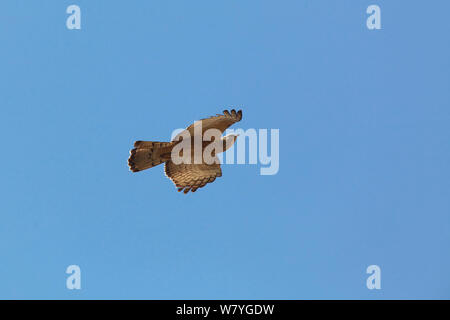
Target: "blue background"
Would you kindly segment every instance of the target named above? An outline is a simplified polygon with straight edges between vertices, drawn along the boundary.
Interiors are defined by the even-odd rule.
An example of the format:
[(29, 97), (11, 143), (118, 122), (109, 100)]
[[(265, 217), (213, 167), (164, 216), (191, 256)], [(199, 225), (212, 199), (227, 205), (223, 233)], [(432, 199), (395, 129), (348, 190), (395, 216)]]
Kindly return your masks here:
[[(0, 170), (0, 298), (115, 299), (311, 299), (450, 298), (450, 143), (450, 50), (449, 1), (314, 0), (276, 1), (8, 1), (0, 3), (0, 129), (1, 145)], [(223, 165), (223, 177), (192, 195), (180, 194), (164, 175), (162, 166), (137, 174), (130, 173), (126, 163), (133, 140), (169, 140), (173, 129), (187, 126), (194, 120), (212, 115), (230, 107), (243, 108), (244, 118), (235, 128), (280, 128), (280, 170), (276, 176), (260, 176), (260, 165)], [(82, 290), (66, 290), (66, 268), (73, 263), (82, 267)], [(382, 30), (368, 31), (366, 8), (373, 3), (381, 6)], [(66, 29), (66, 8), (73, 3), (81, 6), (81, 30)], [(366, 268), (375, 263), (382, 271), (381, 290), (366, 289)]]

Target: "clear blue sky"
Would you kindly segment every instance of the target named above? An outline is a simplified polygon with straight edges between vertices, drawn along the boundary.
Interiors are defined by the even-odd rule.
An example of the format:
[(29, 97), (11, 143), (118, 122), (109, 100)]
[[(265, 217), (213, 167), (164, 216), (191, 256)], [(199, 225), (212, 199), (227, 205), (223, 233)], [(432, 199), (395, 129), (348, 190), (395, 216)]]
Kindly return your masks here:
[[(450, 298), (450, 89), (450, 1), (319, 0), (267, 1), (6, 1), (0, 2), (0, 132), (1, 140), (0, 175), (0, 298), (115, 299), (207, 299)], [(189, 125), (192, 121), (221, 111), (232, 106), (243, 108), (244, 117), (238, 128), (280, 128), (280, 170), (276, 176), (260, 176), (259, 165), (224, 165), (222, 178), (191, 195), (180, 194), (164, 175), (162, 166), (135, 175), (128, 171), (126, 160), (134, 140), (168, 140), (173, 129)], [(73, 263), (82, 267), (82, 290), (66, 290), (66, 268)], [(369, 31), (366, 27), (366, 7), (372, 3), (381, 6), (382, 30)], [(382, 267), (382, 290), (366, 289), (366, 268), (373, 263)], [(81, 31), (66, 29), (66, 7), (72, 4), (82, 7)]]

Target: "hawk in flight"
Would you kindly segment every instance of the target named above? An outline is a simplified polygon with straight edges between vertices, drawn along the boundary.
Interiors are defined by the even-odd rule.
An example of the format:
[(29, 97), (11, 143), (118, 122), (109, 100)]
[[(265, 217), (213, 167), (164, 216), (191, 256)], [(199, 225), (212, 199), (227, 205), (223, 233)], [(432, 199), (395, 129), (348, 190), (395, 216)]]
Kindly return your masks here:
[[(214, 137), (208, 141), (204, 141), (204, 135), (207, 130), (214, 129), (221, 134), (229, 127), (242, 119), (242, 110), (237, 111), (233, 109), (230, 111), (225, 110), (222, 114), (199, 120), (195, 122), (181, 132), (170, 142), (136, 141), (128, 159), (128, 166), (132, 172), (136, 172), (151, 168), (164, 162), (166, 176), (171, 179), (178, 189), (186, 194), (190, 191), (194, 192), (222, 175), (220, 164), (214, 150), (212, 154), (214, 160), (211, 164), (202, 157), (200, 162), (192, 161), (179, 163), (172, 158), (172, 150), (181, 142), (181, 138), (187, 136), (191, 140), (186, 143), (194, 145), (194, 141), (201, 141), (202, 156), (204, 150), (213, 143), (215, 143)], [(219, 139), (218, 144), (220, 144), (219, 153), (229, 149), (235, 142), (238, 135), (230, 134)], [(187, 156), (194, 160), (194, 146), (190, 155)], [(201, 128), (200, 132), (196, 128)]]

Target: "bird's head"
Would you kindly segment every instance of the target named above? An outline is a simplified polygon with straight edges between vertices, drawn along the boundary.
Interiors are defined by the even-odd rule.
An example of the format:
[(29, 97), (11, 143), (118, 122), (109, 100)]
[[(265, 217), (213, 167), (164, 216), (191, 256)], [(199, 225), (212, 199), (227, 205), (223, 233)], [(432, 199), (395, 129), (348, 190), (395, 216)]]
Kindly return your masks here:
[(236, 140), (239, 135), (240, 134), (229, 134), (221, 138), (224, 143), (224, 151), (228, 149), (234, 144)]

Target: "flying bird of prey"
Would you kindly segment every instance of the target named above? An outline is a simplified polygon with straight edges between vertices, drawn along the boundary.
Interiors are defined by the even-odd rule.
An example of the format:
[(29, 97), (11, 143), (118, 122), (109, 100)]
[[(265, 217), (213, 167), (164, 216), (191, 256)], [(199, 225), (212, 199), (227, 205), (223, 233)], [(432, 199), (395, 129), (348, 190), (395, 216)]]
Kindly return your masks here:
[[(206, 184), (211, 183), (218, 177), (222, 176), (220, 164), (216, 156), (213, 152), (214, 161), (210, 164), (205, 162), (202, 156), (199, 163), (192, 161), (189, 163), (182, 163), (176, 164), (172, 158), (172, 151), (175, 146), (183, 141), (180, 137), (189, 136), (191, 141), (187, 141), (193, 145), (195, 140), (200, 137), (202, 153), (215, 140), (203, 141), (204, 132), (210, 129), (214, 129), (219, 130), (221, 135), (229, 127), (242, 119), (242, 110), (237, 111), (233, 109), (230, 112), (226, 110), (221, 114), (196, 121), (180, 133), (170, 142), (140, 141), (136, 141), (128, 159), (128, 165), (132, 172), (136, 172), (151, 168), (164, 162), (166, 176), (171, 179), (178, 189), (186, 194), (190, 191), (194, 192), (199, 188), (203, 188)], [(231, 134), (220, 138), (221, 150), (217, 153), (225, 151), (234, 144), (238, 135)], [(191, 150), (191, 159), (194, 159), (194, 146)], [(199, 133), (196, 128), (202, 128)]]

